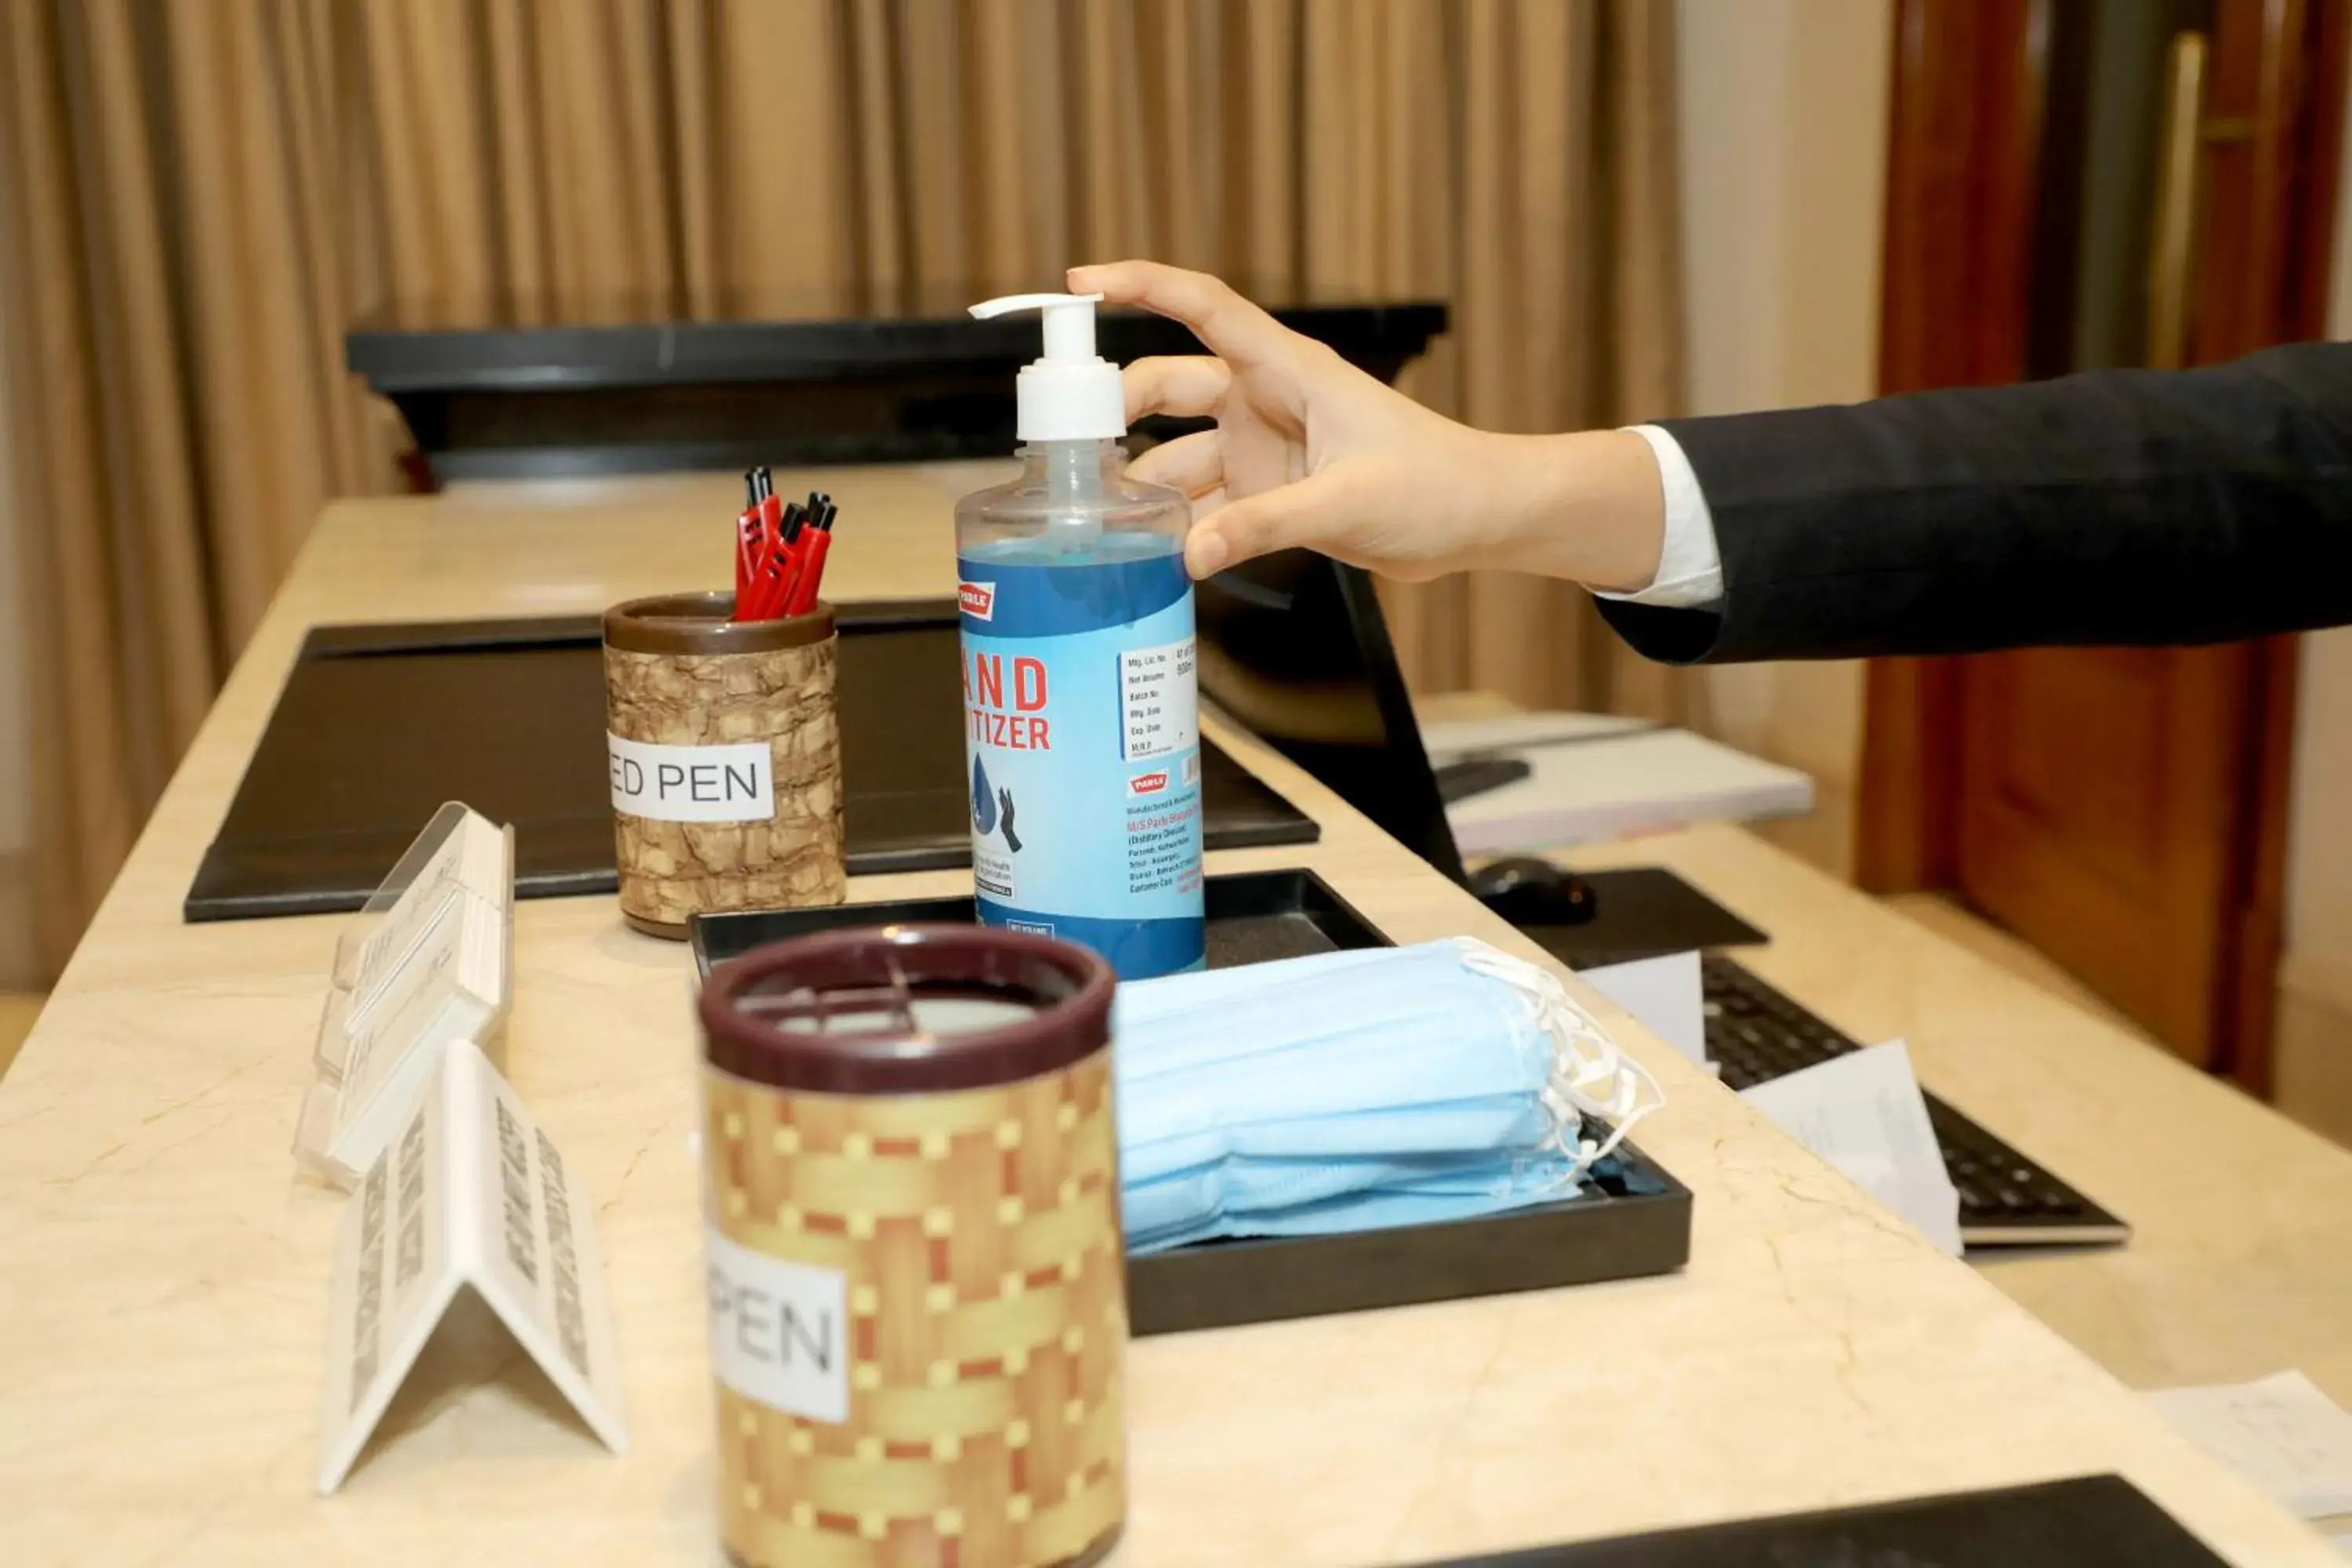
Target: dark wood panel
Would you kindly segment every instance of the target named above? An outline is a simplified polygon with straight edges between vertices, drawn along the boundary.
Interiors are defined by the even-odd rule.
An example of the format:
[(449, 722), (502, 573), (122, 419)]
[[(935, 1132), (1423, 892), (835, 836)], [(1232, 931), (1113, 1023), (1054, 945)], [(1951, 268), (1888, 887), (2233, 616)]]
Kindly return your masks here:
[[(2324, 337), (2341, 163), (2347, 57), (2352, 57), (2352, 5), (2344, 0), (2221, 0), (2214, 12), (2212, 74), (2207, 104), (2208, 201), (2190, 340), (2196, 363), (2218, 363), (2273, 343)], [(2216, 1015), (2220, 1065), (2253, 1092), (2267, 1092), (2278, 962), (2284, 951), (2284, 906), (2299, 639), (2284, 636), (2253, 645), (2241, 697), (2245, 714), (2238, 761), (2244, 811), (2231, 828), (2235, 857)]]
[(2315, 18), (2303, 0), (2217, 5), (2211, 38), (2205, 115), (2204, 221), (2199, 226), (2199, 258), (2190, 338), (2192, 363), (2215, 363), (2282, 340), (2288, 259), (2294, 248), (2287, 217), (2299, 152), (2292, 119), (2305, 30)]
[(2323, 337), (2333, 243), (2348, 44), (2352, 44), (2352, 6), (2344, 0), (2219, 0), (2215, 9), (2206, 109), (2204, 205), (2191, 337), (2193, 362), (2214, 363), (2278, 342)]
[(1855, 883), (1866, 890), (1883, 893), (1951, 887), (1956, 881), (1960, 749), (1958, 725), (1944, 721), (1958, 711), (1960, 661), (1948, 658), (1882, 658), (1871, 660), (1866, 672), (1863, 749), (1858, 769), (1853, 856)]
[[(2086, 870), (2127, 897), (2155, 898), (2168, 801), (2163, 790), (2171, 717), (2165, 654), (2143, 649), (2032, 650), (2001, 658), (1968, 661), (1967, 739), (1963, 758), (1964, 819), (1994, 811), (2071, 845)], [(2003, 743), (2013, 735), (2033, 735), (2039, 743), (2024, 748)]]
[[(2280, 931), (2296, 652), (2291, 638), (2214, 650), (2023, 652), (1965, 660), (1875, 660), (1869, 679), (1857, 845), (1858, 877), (1870, 888), (1951, 887), (2082, 975), (2189, 1058), (2263, 1086)], [(2054, 253), (2045, 229), (2064, 182), (2044, 137), (2070, 121), (2045, 107), (2063, 38), (2050, 5), (2029, 0), (1899, 0), (1890, 147), (1880, 385), (1885, 391), (2014, 380), (2034, 368), (2030, 324), (2052, 305), (2035, 262)], [(2202, 133), (2202, 191), (2189, 357), (2210, 363), (2273, 342), (2319, 335), (2323, 324), (2352, 0), (2214, 0)]]
[[(2294, 210), (2303, 216), (2297, 243), (2288, 259), (2285, 336), (2297, 340), (2325, 336), (2335, 237), (2334, 216), (2344, 153), (2342, 132), (2348, 58), (2352, 58), (2352, 5), (2334, 0), (2311, 8), (2316, 13), (2307, 33), (2310, 81), (2295, 132), (2299, 149), (2296, 177), (2293, 183)], [(2314, 221), (2315, 215), (2325, 215), (2326, 221)]]
[(2039, 158), (2052, 0), (1899, 0), (1885, 219), (1879, 380), (1882, 392), (2014, 381), (2023, 374), (2032, 233), (2038, 194)]
[(2242, 644), (2227, 648), (2043, 650), (1964, 660), (1961, 708), (1964, 742), (1958, 885), (1969, 901), (2058, 961), (2187, 1058), (2207, 1067), (2222, 1066), (2226, 1030), (2217, 1000), (2226, 993), (2233, 951), (2231, 899), (2246, 779), (2242, 764), (2249, 718), (2243, 700), (2258, 651)]
[[(2048, 0), (1897, 0), (1883, 258), (1879, 385), (1882, 393), (2014, 381), (2024, 373), (2041, 131), (2051, 28)], [(1856, 808), (1855, 875), (1860, 885), (1875, 892), (1949, 886), (1956, 878), (1958, 753), (1958, 665), (1952, 660), (1881, 659), (1869, 667)]]

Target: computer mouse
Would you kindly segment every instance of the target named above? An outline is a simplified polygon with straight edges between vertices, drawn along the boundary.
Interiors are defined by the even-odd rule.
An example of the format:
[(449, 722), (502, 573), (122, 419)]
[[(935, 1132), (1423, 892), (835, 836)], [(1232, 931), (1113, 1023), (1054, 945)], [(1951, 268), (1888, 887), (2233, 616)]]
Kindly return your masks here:
[(1470, 876), (1469, 888), (1487, 907), (1516, 926), (1580, 924), (1592, 918), (1598, 906), (1591, 888), (1581, 877), (1551, 862), (1532, 857), (1509, 857), (1485, 866)]

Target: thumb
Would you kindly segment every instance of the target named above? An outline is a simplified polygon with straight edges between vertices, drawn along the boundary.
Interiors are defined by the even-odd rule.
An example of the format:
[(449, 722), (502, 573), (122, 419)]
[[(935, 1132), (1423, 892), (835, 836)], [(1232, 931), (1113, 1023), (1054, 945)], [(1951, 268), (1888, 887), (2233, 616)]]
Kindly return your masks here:
[(1192, 578), (1204, 578), (1225, 568), (1278, 550), (1297, 547), (1323, 548), (1335, 538), (1340, 519), (1347, 515), (1346, 487), (1328, 470), (1224, 505), (1194, 524), (1186, 540), (1186, 565)]

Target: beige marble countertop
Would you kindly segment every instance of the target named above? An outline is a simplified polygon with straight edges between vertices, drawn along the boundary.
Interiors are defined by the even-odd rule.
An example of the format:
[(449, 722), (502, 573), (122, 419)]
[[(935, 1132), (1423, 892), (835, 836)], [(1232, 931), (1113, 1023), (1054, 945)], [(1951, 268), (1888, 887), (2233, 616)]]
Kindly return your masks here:
[[(512, 1356), (450, 1346), (437, 1390), (404, 1398), (341, 1495), (310, 1493), (335, 1195), (297, 1181), (287, 1150), (338, 922), (331, 917), (185, 927), (177, 908), (310, 624), (582, 611), (635, 594), (723, 581), (734, 481), (716, 479), (457, 492), (331, 507), (230, 681), (0, 1093), (0, 1504), (9, 1563), (714, 1563), (709, 1374), (702, 1338), (686, 951), (625, 931), (609, 898), (524, 902), (517, 912), (515, 1007), (503, 1047), (509, 1073), (597, 1197), (634, 1443), (625, 1458), (604, 1453)], [(1675, 1055), (1621, 1018), (1618, 1032), (1673, 1097), (1640, 1142), (1698, 1194), (1691, 1266), (1669, 1278), (1142, 1341), (1129, 1353), (1131, 1511), (1121, 1563), (1400, 1563), (1552, 1541), (2111, 1470), (2124, 1473), (2230, 1559), (2248, 1566), (2337, 1562), (2317, 1538), (2147, 1415), (2117, 1381), (1970, 1268), (1940, 1256)], [(1223, 742), (1326, 825), (1318, 846), (1214, 855), (1212, 870), (1307, 863), (1401, 942), (1468, 931), (1534, 957), (1534, 949), (1293, 769), (1227, 731)], [(841, 599), (949, 591), (948, 508), (969, 471), (827, 469), (843, 510), (831, 591)], [(2135, 1201), (2038, 1126), (2001, 1124), (2115, 1204)], [(1929, 1036), (1893, 1001), (1893, 977), (1843, 1022)], [(1824, 904), (1856, 922), (1833, 941), (1865, 963), (1896, 920)], [(859, 882), (853, 898), (952, 890), (969, 878), (946, 872)], [(2074, 1113), (2095, 1127), (2126, 1114), (2091, 1080)]]

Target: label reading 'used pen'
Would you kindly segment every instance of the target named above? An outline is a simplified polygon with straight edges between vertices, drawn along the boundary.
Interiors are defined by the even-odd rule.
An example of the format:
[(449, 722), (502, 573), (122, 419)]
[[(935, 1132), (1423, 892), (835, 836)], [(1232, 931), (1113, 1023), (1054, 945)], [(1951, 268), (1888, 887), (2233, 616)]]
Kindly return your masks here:
[(607, 732), (611, 805), (619, 813), (656, 820), (714, 823), (763, 821), (774, 816), (772, 756), (767, 742), (717, 745), (676, 745), (631, 741)]

